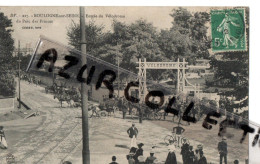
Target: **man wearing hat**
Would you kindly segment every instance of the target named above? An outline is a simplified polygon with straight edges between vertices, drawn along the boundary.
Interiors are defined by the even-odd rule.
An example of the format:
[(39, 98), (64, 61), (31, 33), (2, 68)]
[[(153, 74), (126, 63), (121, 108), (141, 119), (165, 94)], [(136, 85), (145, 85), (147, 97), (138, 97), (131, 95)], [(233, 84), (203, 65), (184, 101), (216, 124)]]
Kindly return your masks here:
[(189, 149), (187, 153), (187, 163), (189, 164), (193, 164), (195, 156), (193, 149), (193, 146), (189, 146)]
[(7, 143), (5, 138), (5, 134), (3, 128), (5, 127), (1, 126), (0, 127), (0, 147), (4, 149), (7, 149)]
[(203, 151), (199, 151), (200, 159), (198, 160), (198, 164), (207, 164), (207, 160), (205, 156), (204, 155)]
[(186, 138), (183, 138), (183, 142), (184, 142), (182, 146), (181, 147), (181, 153), (183, 161), (183, 164), (187, 164), (188, 159), (189, 145), (187, 142)]
[(134, 157), (135, 161), (138, 162), (138, 158), (139, 156), (143, 156), (143, 151), (142, 147), (144, 144), (143, 143), (139, 143), (138, 145), (138, 149), (137, 149), (135, 154)]
[(128, 134), (130, 139), (130, 148), (134, 147), (138, 147), (135, 145), (137, 145), (136, 143), (136, 139), (138, 134), (138, 129), (136, 128), (134, 123), (133, 122), (132, 127), (130, 127), (127, 131)]
[(218, 149), (220, 156), (220, 164), (222, 164), (222, 161), (224, 157), (224, 163), (227, 164), (227, 152), (228, 154), (227, 149), (226, 137), (225, 136), (221, 139), (223, 140), (219, 142), (218, 145)]
[(154, 151), (151, 151), (150, 154), (149, 158), (148, 156), (147, 158), (145, 162), (147, 163), (145, 164), (153, 164), (155, 159), (157, 158), (155, 157), (154, 156)]

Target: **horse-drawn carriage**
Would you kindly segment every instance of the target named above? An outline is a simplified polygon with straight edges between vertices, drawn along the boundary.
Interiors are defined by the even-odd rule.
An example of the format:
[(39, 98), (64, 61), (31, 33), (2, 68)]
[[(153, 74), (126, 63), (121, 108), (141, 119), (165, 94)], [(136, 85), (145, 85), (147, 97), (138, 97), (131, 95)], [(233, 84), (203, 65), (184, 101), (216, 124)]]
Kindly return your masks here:
[(163, 114), (160, 109), (152, 109), (145, 105), (137, 105), (133, 104), (130, 106), (131, 110), (130, 108), (130, 113), (132, 118), (132, 120), (134, 116), (138, 116), (139, 118), (140, 112), (142, 112), (142, 115), (143, 119), (152, 120), (160, 120), (162, 118)]
[(107, 99), (109, 100), (100, 103), (99, 107), (101, 111), (104, 111), (100, 113), (102, 114), (103, 112), (103, 115), (111, 116), (112, 111), (114, 115), (116, 110), (117, 112), (118, 108), (117, 105), (116, 105), (114, 100), (112, 99)]
[(66, 88), (62, 86), (53, 86), (54, 95), (54, 99), (57, 98), (61, 103), (61, 108), (62, 106), (62, 102), (68, 102), (66, 103), (70, 106), (68, 107), (77, 107), (81, 106), (81, 102), (80, 95), (76, 89), (77, 88)]
[(55, 93), (57, 90), (57, 84), (55, 83), (51, 86), (46, 86), (45, 89), (46, 94), (51, 93)]

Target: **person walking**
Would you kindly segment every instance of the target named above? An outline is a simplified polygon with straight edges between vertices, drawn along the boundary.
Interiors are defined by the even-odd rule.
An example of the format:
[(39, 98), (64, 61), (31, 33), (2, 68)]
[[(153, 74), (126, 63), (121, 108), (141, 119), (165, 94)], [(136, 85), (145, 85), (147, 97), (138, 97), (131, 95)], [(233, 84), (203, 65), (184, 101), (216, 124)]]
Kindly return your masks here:
[(177, 127), (173, 127), (173, 132), (171, 133), (175, 133), (178, 141), (177, 140), (178, 144), (177, 146), (180, 147), (180, 139), (185, 130), (185, 129), (180, 126), (180, 124), (179, 122)]
[(177, 160), (175, 152), (175, 146), (172, 145), (168, 147), (169, 152), (166, 159), (165, 164), (177, 164)]
[(126, 114), (129, 109), (129, 103), (128, 102), (124, 102), (122, 107), (123, 119), (127, 118), (126, 117)]
[(226, 137), (225, 136), (221, 139), (223, 140), (219, 142), (218, 145), (218, 149), (220, 156), (220, 164), (222, 164), (223, 159), (224, 157), (224, 164), (227, 164), (227, 152), (228, 154), (227, 148)]
[(5, 138), (5, 134), (3, 129), (5, 128), (2, 126), (0, 126), (0, 147), (3, 149), (7, 149), (8, 148), (7, 143)]
[(138, 134), (138, 129), (136, 128), (134, 123), (133, 122), (132, 127), (130, 127), (127, 131), (128, 134), (130, 139), (130, 148), (134, 147), (138, 147), (135, 145), (137, 145), (136, 143), (136, 139)]
[(123, 98), (121, 97), (120, 99), (119, 97), (118, 104), (119, 109), (121, 109), (123, 118), (124, 120), (127, 112), (128, 106), (128, 102), (124, 102)]

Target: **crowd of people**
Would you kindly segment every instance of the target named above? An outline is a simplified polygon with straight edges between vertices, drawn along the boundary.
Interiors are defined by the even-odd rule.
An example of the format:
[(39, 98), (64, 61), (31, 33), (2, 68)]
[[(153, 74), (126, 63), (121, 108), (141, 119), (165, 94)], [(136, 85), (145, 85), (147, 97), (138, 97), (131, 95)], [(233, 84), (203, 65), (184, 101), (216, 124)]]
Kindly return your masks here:
[[(163, 163), (159, 161), (155, 155), (154, 146), (150, 152), (150, 155), (147, 157), (144, 156), (143, 143), (138, 143), (137, 148), (134, 146), (136, 143), (136, 139), (138, 134), (138, 130), (135, 126), (135, 124), (132, 124), (132, 128), (131, 126), (127, 131), (128, 134), (131, 141), (130, 140), (130, 145), (131, 147), (129, 153), (126, 157), (128, 164), (161, 164)], [(200, 143), (197, 147), (194, 152), (192, 147), (185, 139), (183, 144), (182, 144), (180, 153), (182, 157), (182, 164), (210, 164), (212, 163), (208, 163), (206, 157), (204, 156), (203, 147)], [(176, 153), (177, 153), (175, 145), (168, 145), (168, 154), (163, 164), (176, 164), (178, 163)], [(222, 159), (224, 159), (224, 163), (227, 164), (227, 146), (226, 139), (224, 136), (221, 141), (218, 144), (218, 149), (220, 156), (220, 164), (222, 164)], [(112, 162), (108, 163), (110, 164), (120, 164), (115, 160), (117, 160), (116, 156), (112, 156)], [(233, 164), (239, 164), (239, 160), (234, 160)], [(65, 163), (68, 164), (72, 164), (70, 163)], [(135, 138), (134, 140), (132, 139)]]
[[(182, 159), (177, 160), (177, 158), (180, 158), (175, 154), (177, 153), (176, 148), (179, 146), (172, 144), (173, 145), (168, 145), (168, 154), (164, 162), (164, 159), (163, 161), (164, 164), (175, 164), (180, 163), (181, 160), (183, 164), (210, 164), (210, 162), (208, 162), (203, 150), (203, 145), (201, 144), (197, 145), (196, 149), (194, 150), (193, 151), (193, 146), (184, 138), (183, 137), (183, 142), (180, 148), (180, 154)], [(130, 141), (130, 150), (128, 154), (126, 156), (128, 163), (129, 164), (162, 164), (162, 161), (159, 161), (156, 156), (154, 147), (153, 146), (148, 157), (145, 157), (144, 154), (143, 143), (135, 144), (137, 143), (138, 129), (136, 128), (134, 122), (131, 127), (127, 130), (127, 134), (129, 135)], [(219, 163), (222, 164), (222, 163), (227, 164), (227, 153), (228, 155), (226, 137), (223, 137), (221, 141), (219, 142), (217, 147), (219, 154)], [(116, 161), (116, 157), (114, 155), (110, 164), (118, 164)], [(239, 164), (239, 160), (235, 160), (231, 163), (238, 164)]]
[[(175, 117), (178, 117), (178, 126), (173, 128), (173, 130), (176, 135), (178, 139), (178, 147), (181, 149), (180, 152), (182, 159), (178, 159), (184, 164), (207, 164), (208, 162), (203, 150), (203, 146), (198, 144), (195, 150), (193, 150), (193, 146), (189, 144), (185, 138), (182, 140), (184, 141), (180, 147), (180, 137), (185, 130), (185, 129), (179, 126), (180, 125), (181, 117), (185, 107), (183, 103), (178, 103), (181, 101), (178, 101), (176, 107), (179, 109), (179, 113)], [(154, 164), (159, 163), (153, 148), (152, 149), (149, 156), (145, 158), (143, 148), (144, 144), (142, 143), (137, 144), (138, 129), (135, 126), (135, 124), (131, 124), (133, 125), (126, 131), (130, 139), (130, 149), (129, 154), (127, 154), (126, 158), (129, 164)], [(122, 112), (123, 119), (127, 118), (126, 117), (126, 113), (129, 112), (129, 115), (132, 114), (132, 110), (136, 108), (140, 108), (140, 106), (134, 106), (123, 98), (117, 98), (110, 99), (103, 99), (104, 104), (93, 105), (91, 117), (98, 114), (98, 108), (107, 109), (108, 115), (111, 115), (111, 112), (114, 112), (113, 106), (117, 106)], [(227, 153), (228, 155), (226, 139), (227, 138), (223, 137), (222, 141), (219, 142), (217, 147), (219, 154), (219, 160), (220, 164), (227, 164)], [(169, 145), (168, 148), (169, 152), (165, 160), (165, 164), (177, 164), (176, 148), (175, 145)], [(64, 86), (56, 87), (57, 91), (57, 95), (63, 96), (67, 94), (79, 99), (80, 96), (74, 87), (68, 88), (68, 90), (64, 89)], [(0, 126), (0, 147), (3, 149), (7, 149), (7, 143), (5, 139), (5, 135), (2, 126)], [(111, 164), (118, 164), (116, 161), (116, 156), (113, 155)], [(192, 109), (191, 114), (195, 117), (197, 110)], [(29, 82), (37, 81), (35, 77), (31, 77), (33, 78)], [(239, 164), (239, 160), (235, 160), (233, 164)], [(166, 114), (165, 112), (164, 119), (165, 119)], [(172, 120), (174, 121), (174, 116)], [(25, 79), (28, 77), (24, 77)], [(156, 100), (152, 100), (153, 102)]]
[[(157, 158), (153, 149), (150, 151), (150, 155), (147, 157), (144, 156), (144, 151), (142, 147), (145, 145), (143, 143), (139, 143), (138, 146), (138, 148), (134, 147), (131, 147), (131, 148), (128, 155), (126, 155), (127, 161), (128, 159), (128, 164), (161, 164), (161, 163)], [(185, 144), (184, 144), (182, 147), (181, 153), (182, 155), (183, 164), (207, 164), (207, 161), (205, 155), (204, 157), (203, 148), (200, 144), (198, 147), (195, 151), (195, 154), (193, 150), (192, 151), (193, 147)], [(168, 148), (168, 154), (165, 160), (164, 164), (177, 164), (176, 147), (173, 145), (169, 145)], [(108, 164), (119, 164), (116, 162), (116, 158), (114, 155), (112, 158), (112, 162)]]

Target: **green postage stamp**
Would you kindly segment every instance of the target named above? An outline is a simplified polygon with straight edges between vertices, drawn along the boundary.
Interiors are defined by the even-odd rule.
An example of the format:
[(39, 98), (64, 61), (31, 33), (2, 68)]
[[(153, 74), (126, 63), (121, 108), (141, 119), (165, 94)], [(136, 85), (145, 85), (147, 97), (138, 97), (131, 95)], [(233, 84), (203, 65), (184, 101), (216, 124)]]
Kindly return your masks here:
[(241, 8), (239, 9), (235, 9), (215, 10), (211, 10), (211, 23), (212, 45), (212, 51), (215, 52), (236, 51), (245, 51), (247, 48), (245, 25), (245, 10)]

